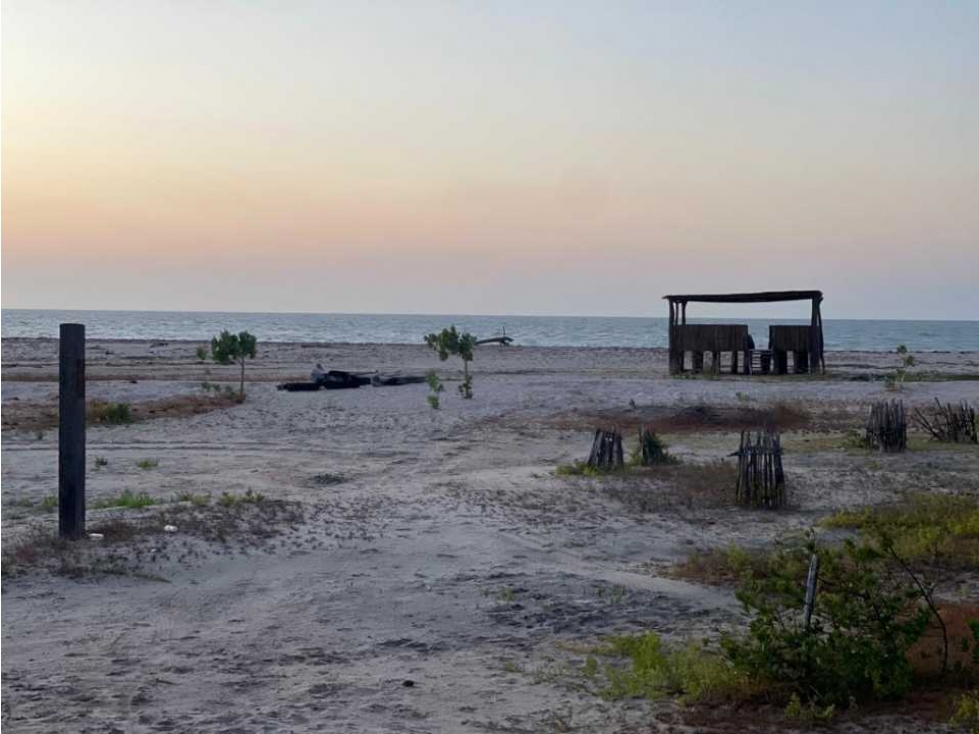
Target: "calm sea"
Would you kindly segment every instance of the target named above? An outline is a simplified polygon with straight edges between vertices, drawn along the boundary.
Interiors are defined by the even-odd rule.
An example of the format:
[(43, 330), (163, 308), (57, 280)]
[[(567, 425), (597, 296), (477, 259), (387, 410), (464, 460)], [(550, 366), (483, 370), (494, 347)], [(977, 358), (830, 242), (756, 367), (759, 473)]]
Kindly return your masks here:
[[(206, 340), (223, 329), (250, 331), (262, 341), (366, 343), (419, 343), (424, 334), (452, 324), (481, 338), (506, 333), (520, 345), (537, 346), (667, 347), (667, 319), (662, 318), (343, 314), (99, 311), (77, 311), (2, 309), (2, 337), (57, 337), (60, 322), (84, 322), (88, 338)], [(823, 325), (826, 349), (888, 351), (903, 343), (913, 351), (979, 351), (979, 321), (826, 320)], [(709, 323), (747, 323), (759, 347), (765, 346), (769, 323), (809, 323), (791, 319), (731, 319), (697, 319), (690, 322)]]

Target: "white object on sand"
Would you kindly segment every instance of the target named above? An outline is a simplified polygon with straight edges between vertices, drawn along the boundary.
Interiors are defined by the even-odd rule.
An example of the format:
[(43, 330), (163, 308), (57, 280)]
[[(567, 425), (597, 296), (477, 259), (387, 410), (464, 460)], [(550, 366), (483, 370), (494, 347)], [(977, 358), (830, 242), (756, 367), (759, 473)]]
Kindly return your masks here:
[(104, 534), (100, 533), (90, 533), (88, 538), (92, 541), (100, 541), (104, 540)]
[(172, 525), (165, 525), (163, 529), (164, 529), (164, 532), (169, 533), (176, 533), (178, 529), (176, 526)]

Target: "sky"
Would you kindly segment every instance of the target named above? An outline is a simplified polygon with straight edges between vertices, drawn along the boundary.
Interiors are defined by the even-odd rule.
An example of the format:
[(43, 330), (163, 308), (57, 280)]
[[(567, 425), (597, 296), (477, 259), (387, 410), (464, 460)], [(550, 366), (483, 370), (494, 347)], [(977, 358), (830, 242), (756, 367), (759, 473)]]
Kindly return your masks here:
[(360, 2), (5, 0), (1, 13), (2, 307), (406, 313), (665, 315), (665, 293), (820, 288), (826, 318), (979, 319), (979, 2), (694, 2), (494, 2), (425, 0)]

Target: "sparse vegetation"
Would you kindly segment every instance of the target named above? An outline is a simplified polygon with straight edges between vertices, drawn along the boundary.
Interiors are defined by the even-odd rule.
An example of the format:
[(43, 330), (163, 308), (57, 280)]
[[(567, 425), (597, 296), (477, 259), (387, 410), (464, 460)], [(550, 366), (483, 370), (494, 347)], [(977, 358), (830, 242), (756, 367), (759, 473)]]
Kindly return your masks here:
[(257, 339), (247, 331), (243, 331), (237, 334), (225, 330), (211, 340), (211, 356), (216, 363), (224, 365), (235, 364), (240, 365), (240, 378), (238, 395), (240, 400), (244, 400), (245, 396), (244, 386), (245, 368), (246, 358), (254, 359), (256, 355)]
[(96, 456), (94, 459), (94, 469), (97, 471), (109, 464), (108, 458), (100, 456)]
[(688, 558), (671, 568), (670, 574), (677, 577), (714, 585), (736, 584), (746, 577), (759, 577), (765, 575), (770, 562), (767, 553), (749, 550), (735, 545), (731, 545), (726, 548), (714, 548), (693, 553)]
[(463, 360), (464, 376), (462, 382), (458, 388), (462, 398), (469, 399), (473, 398), (472, 379), (467, 365), (473, 360), (473, 354), (476, 340), (469, 332), (459, 334), (453, 324), (452, 326), (437, 333), (430, 333), (424, 337), (425, 343), (432, 349), (437, 352), (441, 361), (445, 361), (452, 355), (458, 356)]
[(144, 459), (137, 460), (136, 465), (139, 468), (143, 470), (150, 470), (159, 467), (159, 460), (152, 458), (148, 458)]
[(952, 718), (953, 724), (972, 734), (979, 734), (979, 690), (972, 690), (959, 697), (956, 703), (955, 712)]
[(92, 423), (114, 425), (125, 425), (133, 422), (132, 410), (130, 404), (126, 403), (116, 403), (100, 401), (90, 401), (88, 409), (88, 422)]
[(132, 509), (139, 509), (154, 505), (159, 502), (145, 493), (135, 493), (127, 489), (119, 495), (100, 498), (95, 500), (90, 503), (91, 509), (119, 508)]
[(828, 528), (847, 528), (859, 530), (866, 535), (885, 535), (893, 541), (895, 551), (903, 558), (911, 562), (946, 568), (979, 567), (979, 498), (950, 495), (914, 494), (897, 505), (840, 511), (823, 520), (822, 525)]
[(434, 410), (440, 409), (440, 394), (445, 390), (440, 379), (433, 369), (426, 374), (426, 381), (430, 389), (430, 393), (427, 397), (427, 401), (430, 407)]
[(187, 502), (196, 507), (203, 507), (209, 504), (211, 499), (210, 494), (200, 494), (187, 491), (181, 493), (176, 496), (175, 501), (180, 502)]
[(909, 376), (909, 369), (916, 364), (915, 358), (904, 343), (898, 345), (895, 351), (899, 358), (899, 364), (893, 375), (888, 375), (885, 379), (885, 388), (889, 390), (900, 390)]
[(647, 427), (640, 430), (638, 443), (630, 457), (630, 462), (637, 466), (650, 466), (666, 464), (676, 464), (680, 461), (667, 451), (668, 445), (653, 431)]
[[(583, 673), (588, 678), (603, 678), (605, 683), (598, 688), (602, 696), (609, 699), (678, 697), (686, 702), (723, 701), (746, 697), (751, 688), (751, 682), (733, 666), (721, 653), (710, 651), (700, 644), (692, 642), (682, 646), (671, 647), (664, 644), (659, 636), (652, 631), (639, 634), (612, 636), (587, 659)], [(625, 658), (627, 667), (613, 664), (600, 665), (597, 657)]]
[(625, 471), (624, 469), (608, 470), (590, 466), (587, 462), (579, 460), (568, 464), (558, 465), (555, 469), (555, 475), (560, 476), (576, 476), (597, 477)]
[(243, 494), (236, 494), (228, 492), (223, 492), (217, 501), (221, 506), (230, 508), (245, 504), (257, 504), (262, 502), (266, 499), (261, 493), (257, 493), (249, 489)]
[(38, 508), (45, 512), (53, 512), (59, 507), (59, 499), (57, 495), (49, 495), (42, 498)]
[(201, 362), (205, 362), (207, 358), (208, 354), (206, 346), (198, 346), (195, 353), (197, 359)]

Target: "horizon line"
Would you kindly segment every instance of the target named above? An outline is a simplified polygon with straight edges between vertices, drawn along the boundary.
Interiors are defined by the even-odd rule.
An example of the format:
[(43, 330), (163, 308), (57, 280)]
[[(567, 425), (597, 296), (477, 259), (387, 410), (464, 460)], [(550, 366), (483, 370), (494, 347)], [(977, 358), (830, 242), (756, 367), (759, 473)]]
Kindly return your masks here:
[[(668, 319), (668, 315), (574, 314), (480, 313), (387, 312), (303, 311), (268, 311), (234, 310), (230, 311), (193, 309), (129, 309), (0, 307), (0, 313), (6, 311), (78, 312), (163, 314), (167, 313), (268, 315), (319, 316), (393, 316), (471, 318), (581, 318), (611, 319)], [(824, 318), (824, 321), (870, 321), (975, 323), (979, 323), (979, 319), (945, 318), (930, 318), (918, 319), (886, 317), (882, 318), (855, 317)], [(733, 318), (748, 318), (756, 320), (763, 320), (772, 317), (749, 317), (733, 316)], [(710, 316), (693, 317), (693, 321), (699, 318), (715, 319), (726, 317)], [(805, 321), (805, 317), (784, 317), (791, 319)]]

